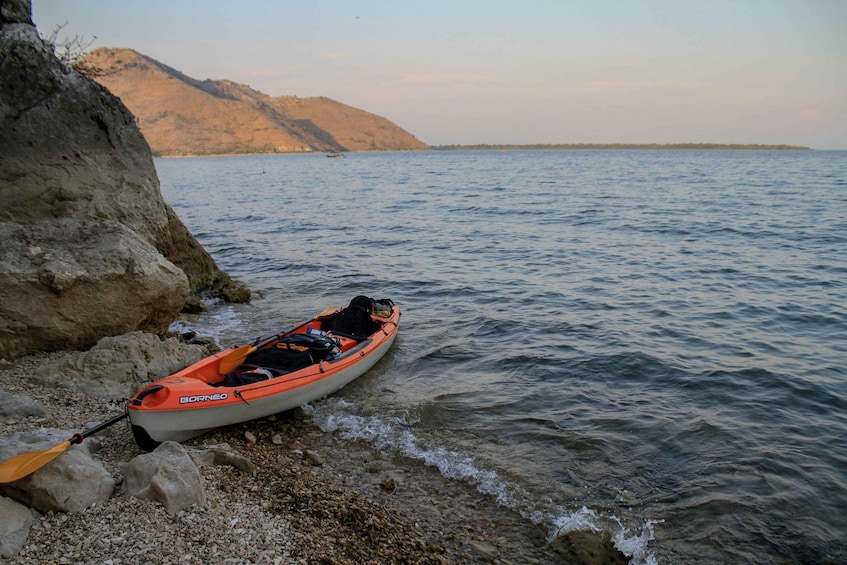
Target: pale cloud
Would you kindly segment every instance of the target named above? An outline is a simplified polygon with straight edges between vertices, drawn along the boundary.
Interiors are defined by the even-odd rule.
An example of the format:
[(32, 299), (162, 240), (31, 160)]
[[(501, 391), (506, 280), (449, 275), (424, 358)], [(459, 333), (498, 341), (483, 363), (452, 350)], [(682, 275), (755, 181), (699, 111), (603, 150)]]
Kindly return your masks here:
[(322, 55), (323, 58), (332, 60), (337, 59), (345, 58), (350, 56), (350, 53), (346, 52), (329, 52), (331, 53), (326, 53)]
[(284, 67), (281, 67), (265, 69), (256, 69), (249, 71), (249, 76), (257, 78), (270, 78), (292, 74), (300, 71), (302, 68), (295, 66), (288, 66)]
[(642, 80), (621, 78), (622, 79), (612, 79), (588, 81), (583, 83), (587, 90), (602, 91), (631, 91), (637, 89), (672, 89), (681, 90), (706, 89), (709, 83), (696, 80), (690, 80), (686, 79), (676, 80), (656, 79), (650, 78)]
[(641, 87), (646, 83), (640, 81), (620, 80), (604, 80), (602, 81), (590, 81), (585, 84), (586, 88), (590, 90), (601, 90), (605, 91), (610, 90), (629, 90)]
[(432, 73), (428, 74), (407, 74), (403, 76), (403, 82), (413, 84), (427, 84), (451, 82), (452, 80), (452, 75), (440, 73)]
[(415, 73), (413, 74), (405, 74), (402, 79), (404, 83), (413, 84), (460, 84), (464, 85), (481, 84), (490, 82), (491, 78), (487, 75), (475, 74), (471, 75), (463, 74), (441, 73)]
[(814, 108), (806, 108), (800, 111), (800, 115), (804, 120), (814, 121), (818, 120), (822, 118), (822, 113), (818, 109)]

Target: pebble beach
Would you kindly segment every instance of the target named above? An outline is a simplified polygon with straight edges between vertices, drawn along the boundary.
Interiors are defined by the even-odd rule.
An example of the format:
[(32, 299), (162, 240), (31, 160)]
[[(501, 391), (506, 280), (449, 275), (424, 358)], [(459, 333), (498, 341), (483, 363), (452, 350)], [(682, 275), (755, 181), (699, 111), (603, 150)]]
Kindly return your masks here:
[[(185, 443), (192, 446), (223, 445), (243, 455), (256, 466), (254, 475), (228, 465), (201, 467), (207, 502), (169, 515), (160, 503), (131, 497), (122, 491), (121, 464), (140, 454), (126, 422), (119, 423), (85, 440), (118, 483), (109, 501), (77, 513), (48, 513), (31, 529), (26, 545), (16, 554), (0, 562), (13, 564), (74, 563), (295, 563), (310, 564), (413, 563), (430, 564), (463, 563), (539, 564), (552, 563), (626, 563), (625, 558), (613, 548), (609, 540), (590, 532), (573, 532), (548, 544), (545, 531), (462, 482), (448, 480), (420, 462), (390, 457), (362, 443), (341, 439), (318, 428), (300, 409), (264, 419), (222, 428)], [(67, 429), (70, 435), (121, 413), (124, 403), (93, 398), (71, 390), (33, 384), (28, 378), (39, 364), (57, 360), (63, 353), (59, 352), (0, 362), (0, 390), (30, 396), (44, 407), (46, 415), (1, 423), (0, 434), (44, 427)]]

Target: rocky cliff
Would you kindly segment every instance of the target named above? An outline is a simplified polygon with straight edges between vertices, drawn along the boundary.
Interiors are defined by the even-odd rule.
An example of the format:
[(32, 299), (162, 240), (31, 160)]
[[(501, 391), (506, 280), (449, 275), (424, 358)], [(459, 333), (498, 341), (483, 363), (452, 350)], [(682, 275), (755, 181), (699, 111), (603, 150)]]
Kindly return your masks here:
[(88, 347), (104, 336), (136, 330), (163, 332), (181, 310), (189, 294), (206, 292), (236, 301), (249, 300), (249, 291), (220, 270), (162, 198), (150, 149), (127, 108), (109, 90), (62, 64), (32, 24), (30, 0), (3, 0), (0, 4), (0, 230), (0, 357), (13, 357), (37, 351)]
[(99, 48), (87, 54), (83, 62), (87, 67), (99, 69), (96, 80), (121, 99), (136, 117), (141, 130), (154, 152), (159, 155), (185, 155), (327, 151), (358, 151), (428, 149), (427, 145), (385, 118), (325, 98), (271, 97), (248, 87), (228, 81), (198, 80), (132, 50)]

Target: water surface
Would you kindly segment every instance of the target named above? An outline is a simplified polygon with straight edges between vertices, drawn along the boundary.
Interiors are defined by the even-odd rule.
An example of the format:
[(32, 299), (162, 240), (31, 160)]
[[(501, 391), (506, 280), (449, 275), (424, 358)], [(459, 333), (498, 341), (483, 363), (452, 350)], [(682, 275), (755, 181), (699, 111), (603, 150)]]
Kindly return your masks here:
[(579, 526), (609, 530), (633, 562), (847, 563), (847, 253), (847, 152), (657, 151), (492, 151), (349, 154), (339, 160), (313, 154), (156, 160), (165, 198), (223, 269), (249, 285), (257, 296), (251, 305), (217, 306), (193, 328), (229, 346), (313, 315), (329, 304), (345, 305), (355, 294), (392, 298), (403, 307), (403, 325), (394, 349), (376, 368), (332, 398), (313, 405), (317, 425), (438, 467), (450, 479), (468, 481), (555, 535)]

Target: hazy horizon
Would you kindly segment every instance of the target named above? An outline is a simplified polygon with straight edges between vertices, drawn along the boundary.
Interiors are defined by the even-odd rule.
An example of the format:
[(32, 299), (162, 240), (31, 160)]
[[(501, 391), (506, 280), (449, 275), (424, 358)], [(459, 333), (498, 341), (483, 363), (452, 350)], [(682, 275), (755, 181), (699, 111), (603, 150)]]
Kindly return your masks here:
[(651, 143), (791, 144), (821, 149), (847, 149), (847, 1), (817, 0), (801, 3), (784, 0), (733, 2), (608, 1), (588, 4), (552, 1), (512, 2), (328, 2), (294, 3), (249, 0), (241, 3), (154, 0), (143, 3), (119, 3), (102, 0), (33, 0), (33, 19), (44, 37), (65, 23), (59, 38), (80, 36), (96, 47), (131, 48), (197, 79), (226, 79), (247, 85), (268, 95), (323, 96), (385, 117), (430, 145), (506, 144)]

